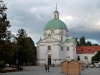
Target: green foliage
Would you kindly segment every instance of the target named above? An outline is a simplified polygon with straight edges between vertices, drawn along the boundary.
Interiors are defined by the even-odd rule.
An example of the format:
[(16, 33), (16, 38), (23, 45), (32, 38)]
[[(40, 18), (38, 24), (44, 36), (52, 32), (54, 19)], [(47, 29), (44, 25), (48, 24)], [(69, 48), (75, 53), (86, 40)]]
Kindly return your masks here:
[(86, 44), (88, 46), (92, 46), (92, 45), (91, 41), (87, 41)]
[(78, 38), (75, 38), (77, 43), (77, 46), (80, 46), (80, 41), (79, 43)]
[(77, 60), (80, 61), (80, 57), (78, 55)]
[(78, 38), (75, 38), (77, 43), (77, 46), (100, 46), (97, 44), (92, 44), (91, 41), (87, 41), (87, 43), (84, 36), (82, 36), (79, 40), (78, 42)]
[(86, 45), (85, 38), (83, 35), (80, 39), (80, 44), (81, 46), (85, 46)]
[(36, 59), (36, 53), (35, 55), (36, 51), (35, 53), (36, 49), (34, 45), (34, 41), (29, 37), (27, 37), (26, 31), (23, 29), (19, 29), (18, 32), (16, 39), (17, 40), (18, 48), (18, 52), (17, 53), (19, 57), (19, 63), (21, 64), (31, 62)]
[(8, 22), (6, 13), (2, 13), (0, 17), (0, 60), (2, 60), (6, 62), (7, 63), (11, 63), (12, 58), (14, 55), (14, 51), (13, 47), (14, 49), (14, 44), (10, 41), (11, 37), (11, 31), (8, 31), (8, 27), (9, 29), (10, 27), (11, 26), (9, 20)]
[(10, 22), (7, 20), (7, 16), (6, 13), (3, 13), (1, 17), (0, 18), (0, 40), (9, 40), (11, 36), (10, 37), (11, 33), (10, 31), (8, 31), (8, 28), (10, 28), (10, 24), (9, 26)]
[(5, 66), (5, 65), (4, 61), (0, 61), (0, 68), (6, 67)]
[(93, 46), (100, 46), (97, 44), (93, 44)]
[(95, 61), (100, 61), (100, 51), (98, 51), (97, 55), (96, 53), (93, 59)]
[(91, 61), (93, 65), (93, 61), (95, 61), (94, 58), (94, 56), (92, 56)]

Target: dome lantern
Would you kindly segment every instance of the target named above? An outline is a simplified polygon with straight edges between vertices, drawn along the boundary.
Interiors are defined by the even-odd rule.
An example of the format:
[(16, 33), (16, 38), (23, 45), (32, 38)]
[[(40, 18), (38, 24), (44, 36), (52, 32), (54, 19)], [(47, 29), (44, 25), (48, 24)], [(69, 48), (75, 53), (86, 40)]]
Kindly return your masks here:
[(58, 18), (59, 20), (59, 12), (57, 10), (57, 3), (56, 6), (56, 10), (54, 12), (54, 19)]

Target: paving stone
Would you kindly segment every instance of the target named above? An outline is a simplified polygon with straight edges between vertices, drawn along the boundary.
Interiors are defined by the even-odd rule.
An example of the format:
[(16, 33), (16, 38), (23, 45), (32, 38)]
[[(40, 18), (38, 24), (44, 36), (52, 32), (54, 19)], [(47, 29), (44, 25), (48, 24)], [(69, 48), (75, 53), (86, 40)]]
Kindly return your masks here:
[[(15, 72), (1, 73), (1, 75), (68, 75), (66, 74), (62, 74), (61, 71), (61, 67), (60, 66), (58, 67), (50, 67), (49, 72), (47, 72), (45, 71), (45, 67), (37, 66), (24, 66), (23, 68), (25, 69), (22, 71)], [(81, 75), (100, 75), (100, 68), (89, 68), (81, 71)]]

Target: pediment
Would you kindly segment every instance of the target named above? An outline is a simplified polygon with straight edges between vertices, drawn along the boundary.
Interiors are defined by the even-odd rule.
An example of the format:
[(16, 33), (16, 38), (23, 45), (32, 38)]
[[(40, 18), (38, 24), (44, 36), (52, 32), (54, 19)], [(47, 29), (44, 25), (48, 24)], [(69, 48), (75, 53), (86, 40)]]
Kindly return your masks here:
[(45, 38), (40, 42), (55, 42), (60, 41), (56, 39), (51, 37), (47, 37)]

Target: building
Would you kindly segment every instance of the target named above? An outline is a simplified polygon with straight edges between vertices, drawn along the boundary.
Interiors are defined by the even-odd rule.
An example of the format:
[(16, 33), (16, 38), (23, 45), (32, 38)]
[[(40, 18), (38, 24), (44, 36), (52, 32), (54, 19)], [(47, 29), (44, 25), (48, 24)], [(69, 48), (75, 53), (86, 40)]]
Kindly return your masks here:
[(81, 61), (87, 64), (87, 63), (91, 63), (91, 60), (94, 55), (95, 57), (95, 55), (99, 50), (100, 52), (100, 46), (77, 46), (76, 49), (77, 56), (79, 56)]
[(37, 64), (40, 65), (48, 64), (49, 65), (55, 64), (56, 65), (61, 65), (61, 63), (65, 60), (67, 60), (76, 59), (77, 55), (76, 57), (76, 42), (74, 38), (69, 39), (68, 36), (68, 30), (64, 22), (59, 19), (59, 12), (57, 11), (57, 7), (56, 5), (56, 10), (53, 12), (54, 18), (47, 23), (44, 29), (43, 34), (44, 38), (42, 40), (41, 37), (37, 43), (36, 42), (37, 46)]
[(44, 29), (43, 34), (44, 38), (41, 39), (40, 37), (39, 41), (35, 44), (37, 44), (37, 64), (40, 65), (48, 64), (49, 65), (55, 64), (56, 65), (61, 65), (62, 62), (66, 60), (77, 59), (78, 55), (79, 56), (81, 61), (87, 64), (87, 63), (91, 63), (91, 59), (99, 50), (100, 52), (100, 46), (77, 46), (76, 48), (76, 39), (75, 41), (74, 37), (69, 39), (68, 36), (68, 29), (65, 23), (59, 19), (59, 12), (57, 11), (57, 7), (56, 5), (56, 9), (53, 13), (54, 18), (47, 23)]

